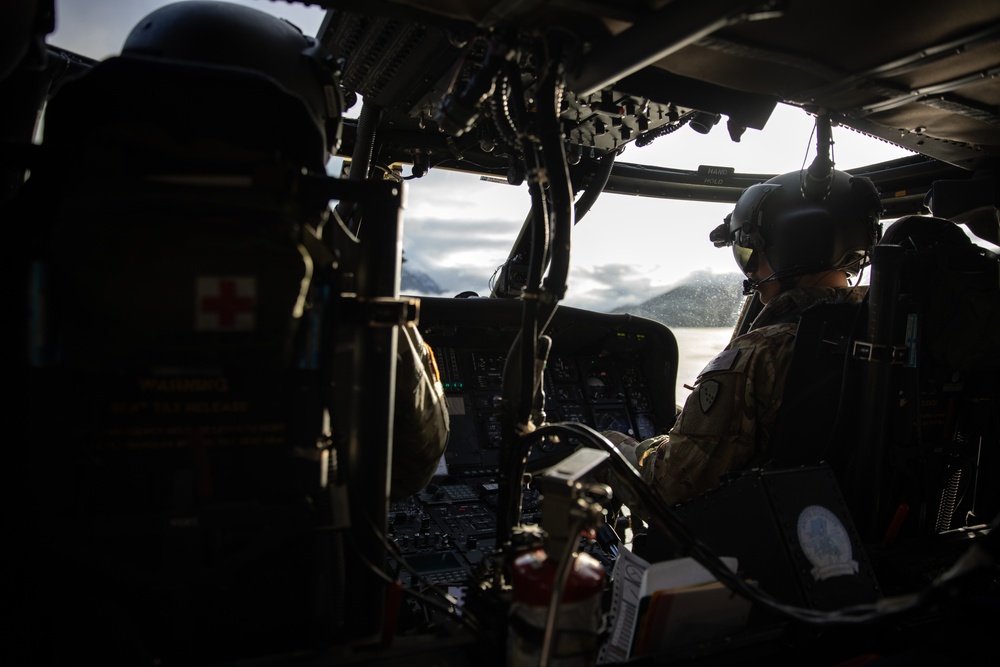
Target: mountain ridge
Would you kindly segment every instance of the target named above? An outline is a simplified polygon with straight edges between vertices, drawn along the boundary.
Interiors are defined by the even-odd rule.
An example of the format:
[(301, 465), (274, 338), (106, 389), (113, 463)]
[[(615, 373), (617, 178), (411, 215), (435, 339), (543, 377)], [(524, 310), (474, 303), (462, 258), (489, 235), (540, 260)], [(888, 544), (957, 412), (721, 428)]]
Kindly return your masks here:
[(715, 273), (706, 270), (695, 272), (667, 291), (636, 305), (629, 305), (616, 308), (611, 312), (625, 312), (661, 322), (671, 327), (732, 327), (738, 316), (744, 300), (742, 293), (742, 275), (737, 273)]

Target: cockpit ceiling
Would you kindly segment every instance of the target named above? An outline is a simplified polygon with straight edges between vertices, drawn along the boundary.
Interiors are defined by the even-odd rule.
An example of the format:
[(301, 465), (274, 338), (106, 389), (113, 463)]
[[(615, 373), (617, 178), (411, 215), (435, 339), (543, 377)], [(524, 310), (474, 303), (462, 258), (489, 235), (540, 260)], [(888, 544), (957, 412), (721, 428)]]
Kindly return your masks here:
[[(346, 80), (357, 92), (375, 94), (387, 108), (417, 118), (441, 99), (454, 64), (473, 35), (512, 28), (527, 39), (555, 30), (572, 37), (575, 49), (567, 70), (568, 91), (583, 100), (602, 93), (618, 101), (624, 95), (654, 103), (723, 114), (745, 128), (762, 126), (776, 100), (831, 115), (836, 122), (969, 170), (1000, 154), (1000, 3), (995, 0), (951, 0), (941, 3), (886, 0), (750, 2), (743, 0), (328, 0), (318, 3), (333, 10), (320, 36), (327, 48), (344, 57), (349, 71)], [(376, 25), (394, 25), (405, 34), (379, 35)], [(345, 38), (344, 21), (355, 22), (352, 39)], [(615, 141), (635, 139), (633, 131)]]

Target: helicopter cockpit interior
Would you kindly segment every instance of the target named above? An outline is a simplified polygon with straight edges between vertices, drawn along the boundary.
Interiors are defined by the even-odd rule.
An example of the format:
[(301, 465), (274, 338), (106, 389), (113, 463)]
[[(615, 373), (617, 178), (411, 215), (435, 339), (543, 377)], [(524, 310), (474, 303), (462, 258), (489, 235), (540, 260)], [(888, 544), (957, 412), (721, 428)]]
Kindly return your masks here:
[[(943, 5), (847, 0), (370, 0), (150, 2), (119, 53), (95, 59), (59, 44), (62, 0), (22, 0), (0, 9), (0, 136), (4, 189), (0, 210), (7, 232), (3, 303), (12, 325), (7, 349), (10, 471), (5, 497), (12, 557), (5, 583), (18, 653), (48, 664), (92, 660), (115, 665), (537, 664), (748, 665), (790, 659), (813, 665), (990, 663), (998, 657), (990, 633), (1000, 619), (1000, 194), (1000, 3), (956, 0)], [(776, 175), (705, 165), (692, 169), (625, 161), (626, 148), (670, 143), (678, 132), (724, 133), (734, 144), (766, 127), (779, 106), (800, 109), (815, 123), (807, 173), (821, 183), (834, 177), (833, 130), (848, 130), (905, 150), (904, 156), (851, 169), (876, 187), (883, 215), (862, 302), (814, 307), (802, 315), (770, 463), (721, 479), (718, 487), (675, 506), (662, 501), (606, 436), (616, 431), (640, 440), (669, 433), (681, 406), (684, 356), (674, 322), (566, 304), (574, 239), (597, 201), (620, 197), (733, 205), (745, 190)], [(404, 230), (422, 178), (441, 170), (501, 183), (523, 207), (505, 258), (482, 295), (473, 286), (453, 296), (402, 287)], [(401, 356), (411, 330), (428, 344), (448, 417), (448, 444), (428, 485), (402, 498), (391, 494)], [(732, 338), (746, 333), (763, 305), (751, 294), (733, 311)], [(315, 33), (271, 20), (288, 6), (316, 11)], [(655, 587), (673, 566), (701, 579)], [(633, 244), (672, 243), (670, 229)]]

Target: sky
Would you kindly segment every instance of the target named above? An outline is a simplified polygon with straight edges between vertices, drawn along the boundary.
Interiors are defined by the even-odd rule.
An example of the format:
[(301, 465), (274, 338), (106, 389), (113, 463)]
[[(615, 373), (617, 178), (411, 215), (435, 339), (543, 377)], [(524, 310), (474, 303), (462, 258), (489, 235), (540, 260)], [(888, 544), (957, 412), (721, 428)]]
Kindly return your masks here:
[[(699, 271), (736, 272), (730, 250), (716, 248), (708, 241), (708, 234), (731, 209), (732, 205), (643, 198), (605, 193), (573, 231), (571, 270), (565, 304), (602, 311), (647, 300)], [(448, 296), (467, 290), (488, 295), (491, 276), (506, 256), (529, 209), (528, 187), (480, 181), (476, 176), (432, 169), (426, 177), (407, 181), (408, 202), (404, 217), (404, 255), (409, 269), (431, 275)], [(685, 128), (641, 148), (630, 145), (617, 160), (689, 169), (704, 165), (732, 167), (744, 173), (780, 173), (807, 167), (815, 153), (812, 119), (800, 110), (779, 105), (762, 131), (749, 129), (738, 144), (731, 140), (723, 121), (707, 136)], [(117, 54), (131, 27), (166, 0), (56, 0), (56, 30), (48, 39), (49, 43), (98, 60)], [(910, 153), (881, 140), (865, 137), (843, 127), (833, 128), (835, 167), (845, 170), (901, 157)], [(322, 8), (269, 0), (232, 0), (238, 3), (262, 9), (293, 22), (306, 34), (315, 35), (323, 18)], [(331, 174), (339, 171), (339, 159), (327, 166)], [(348, 113), (356, 116), (360, 104)]]

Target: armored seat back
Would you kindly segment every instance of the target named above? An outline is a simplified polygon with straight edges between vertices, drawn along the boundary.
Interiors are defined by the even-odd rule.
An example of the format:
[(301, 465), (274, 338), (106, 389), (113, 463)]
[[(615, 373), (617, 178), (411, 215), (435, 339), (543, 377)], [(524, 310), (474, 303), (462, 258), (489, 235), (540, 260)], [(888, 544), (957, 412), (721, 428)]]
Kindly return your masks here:
[[(166, 662), (196, 664), (283, 653), (333, 640), (342, 632), (345, 610), (337, 598), (344, 581), (343, 556), (331, 532), (329, 390), (323, 295), (331, 292), (332, 259), (314, 235), (327, 203), (296, 191), (291, 175), (323, 169), (324, 143), (301, 101), (264, 76), (234, 69), (121, 57), (110, 59), (58, 91), (45, 117), (45, 168), (37, 170), (24, 194), (33, 200), (35, 318), (39, 324), (30, 345), (30, 423), (35, 424), (28, 461), (30, 485), (41, 500), (32, 509), (28, 539), (32, 571), (45, 574), (45, 589), (29, 593), (33, 629), (71, 625), (70, 638), (49, 646), (73, 646), (70, 657), (92, 653), (128, 663)], [(55, 623), (44, 593), (57, 594), (74, 623)]]

